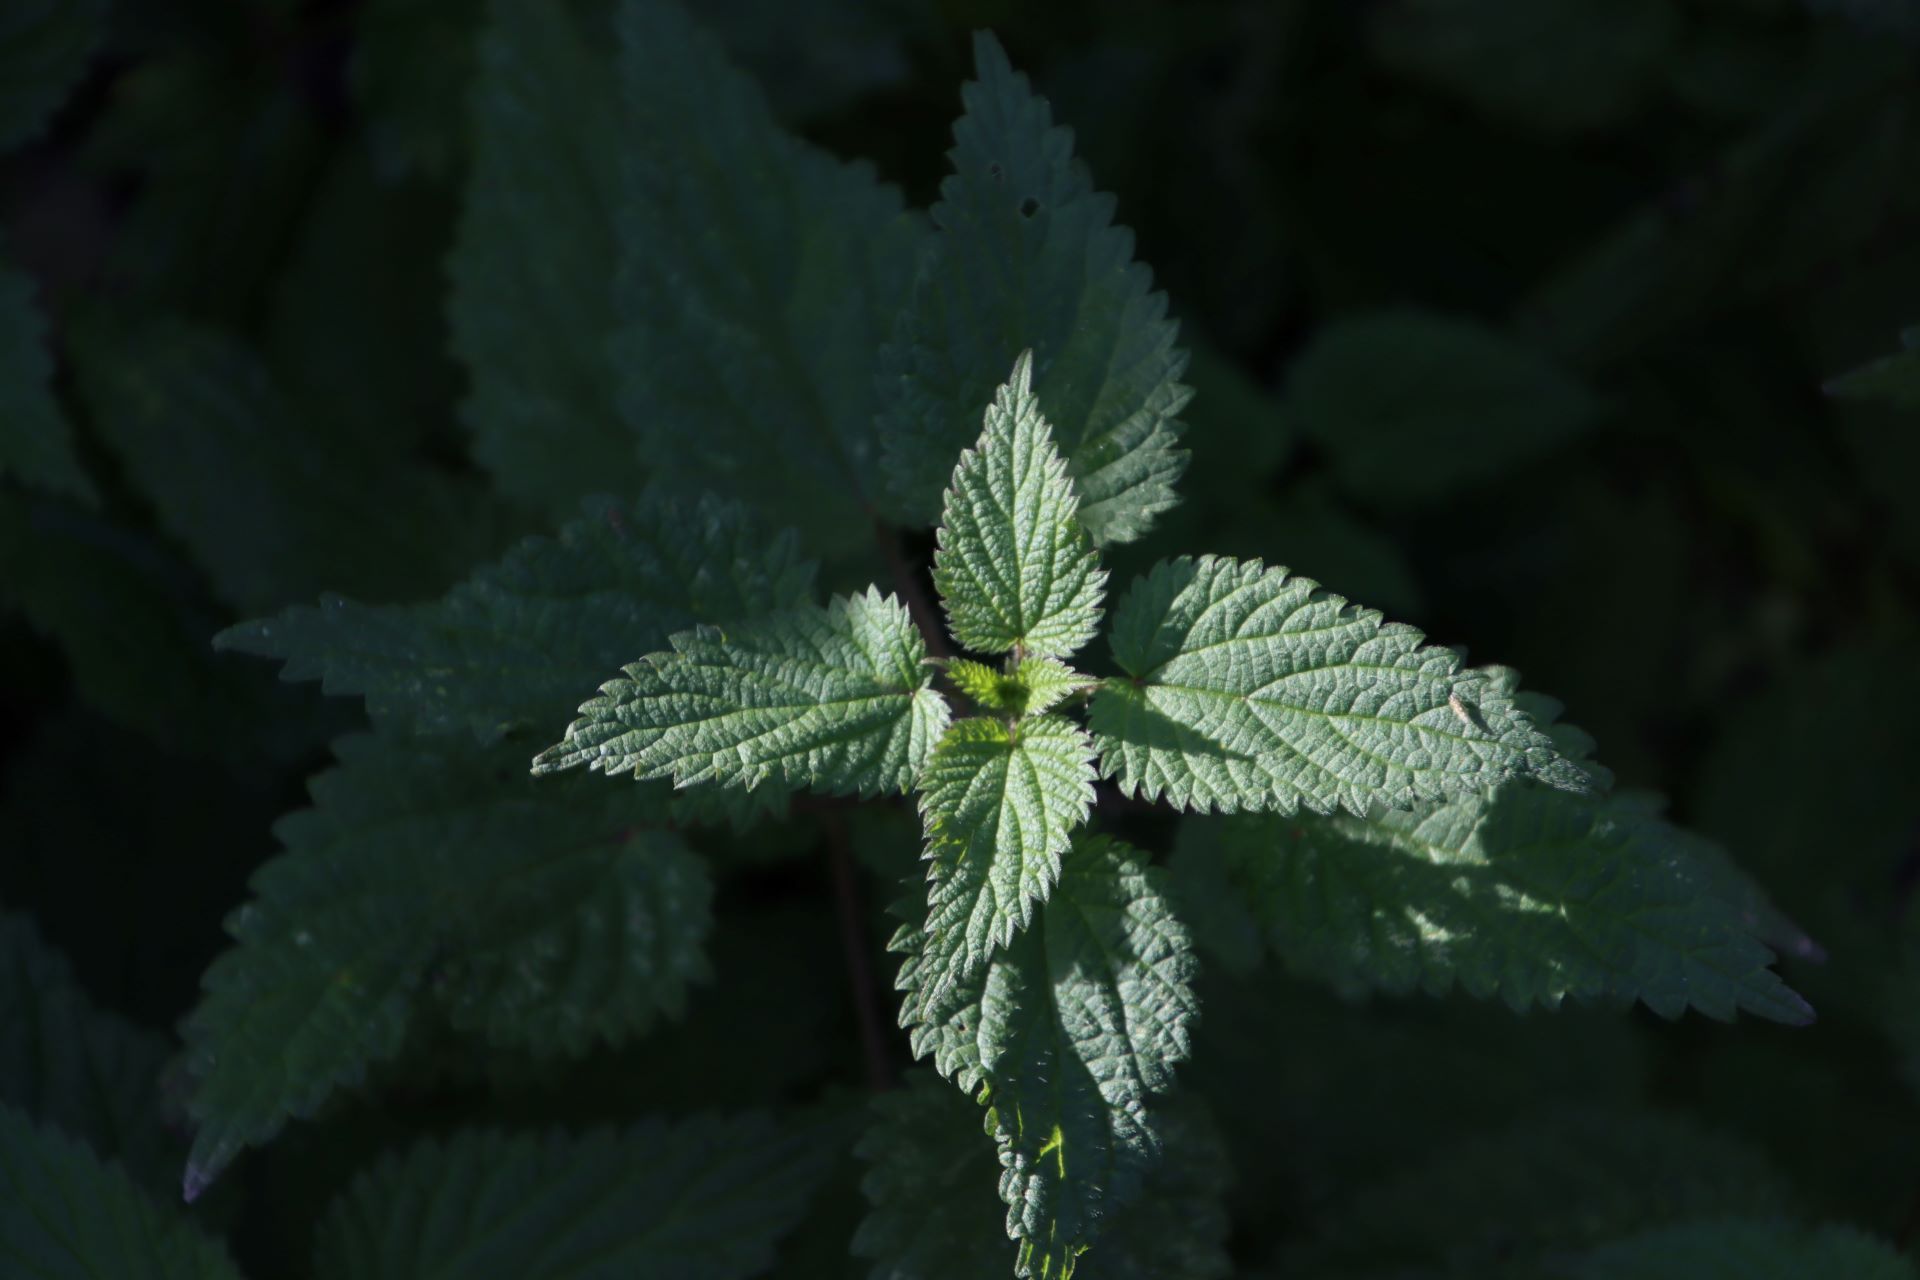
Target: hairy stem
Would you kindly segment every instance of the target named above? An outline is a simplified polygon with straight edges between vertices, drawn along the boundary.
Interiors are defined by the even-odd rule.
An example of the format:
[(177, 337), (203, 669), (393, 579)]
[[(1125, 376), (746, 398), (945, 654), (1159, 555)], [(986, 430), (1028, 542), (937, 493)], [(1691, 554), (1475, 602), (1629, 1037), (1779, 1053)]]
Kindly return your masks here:
[(851, 852), (843, 815), (837, 811), (826, 813), (824, 821), (833, 880), (836, 915), (844, 952), (870, 1089), (878, 1093), (892, 1087), (892, 1074), (872, 969), (868, 959), (868, 942)]

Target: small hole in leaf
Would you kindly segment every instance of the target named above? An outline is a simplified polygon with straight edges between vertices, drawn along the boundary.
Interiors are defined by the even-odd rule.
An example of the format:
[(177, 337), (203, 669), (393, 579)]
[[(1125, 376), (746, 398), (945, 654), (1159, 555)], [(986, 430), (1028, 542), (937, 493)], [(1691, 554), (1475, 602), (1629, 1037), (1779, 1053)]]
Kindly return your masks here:
[(1039, 201), (1035, 197), (1029, 196), (1021, 202), (1019, 209), (1020, 215), (1025, 218), (1032, 218), (1038, 211), (1040, 207)]
[(990, 163), (988, 170), (990, 177), (998, 182), (1003, 180), (1003, 170), (999, 162), (995, 161)]

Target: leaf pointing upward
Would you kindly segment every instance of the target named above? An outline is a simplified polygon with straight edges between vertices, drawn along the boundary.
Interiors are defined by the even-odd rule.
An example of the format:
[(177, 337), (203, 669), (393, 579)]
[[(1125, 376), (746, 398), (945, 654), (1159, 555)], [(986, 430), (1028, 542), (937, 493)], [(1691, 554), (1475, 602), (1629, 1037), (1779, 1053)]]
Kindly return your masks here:
[(1023, 353), (985, 413), (985, 429), (978, 443), (962, 455), (949, 487), (934, 560), (934, 581), (943, 598), (956, 639), (968, 648), (989, 654), (1018, 649), (1030, 655), (1066, 657), (1082, 647), (1096, 630), (1106, 576), (1078, 519), (1078, 499), (1031, 387), (1032, 352)]

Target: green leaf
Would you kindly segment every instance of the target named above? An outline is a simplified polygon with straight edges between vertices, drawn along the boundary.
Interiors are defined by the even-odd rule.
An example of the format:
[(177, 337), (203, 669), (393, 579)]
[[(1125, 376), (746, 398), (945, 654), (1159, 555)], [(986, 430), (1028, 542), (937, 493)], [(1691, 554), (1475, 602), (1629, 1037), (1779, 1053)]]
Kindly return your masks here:
[(1005, 674), (986, 664), (966, 659), (954, 659), (947, 664), (946, 674), (958, 691), (986, 710), (1016, 715), (1024, 709), (1027, 690), (1014, 676)]
[(1165, 561), (1134, 584), (1115, 611), (1111, 634), (1114, 656), (1128, 677), (1109, 680), (1094, 697), (1089, 716), (1104, 771), (1127, 791), (1190, 809), (1369, 812), (1371, 807), (1474, 794), (1513, 777), (1534, 773), (1557, 786), (1583, 788), (1586, 775), (1559, 755), (1488, 669), (1464, 669), (1455, 651), (1425, 644), (1419, 630), (1381, 617), (1280, 568), (1216, 557)]
[(955, 466), (937, 538), (933, 575), (956, 640), (978, 652), (1069, 657), (1096, 634), (1106, 578), (1078, 520), (1078, 500), (1031, 387), (1032, 356), (1025, 351), (986, 411), (984, 433)]
[(1825, 390), (1830, 395), (1847, 399), (1882, 401), (1904, 409), (1920, 409), (1920, 325), (1903, 331), (1901, 338), (1904, 350), (1838, 376), (1826, 383)]
[(1031, 348), (1035, 392), (1047, 408), (1081, 503), (1080, 520), (1097, 545), (1137, 540), (1176, 499), (1172, 488), (1187, 464), (1175, 418), (1191, 395), (1179, 381), (1187, 360), (1146, 267), (1132, 261), (1132, 234), (1112, 224), (1114, 200), (1094, 190), (1085, 168), (1074, 160), (1071, 132), (1052, 126), (1050, 108), (1011, 67), (999, 44), (982, 32), (974, 43), (979, 79), (962, 87), (965, 114), (954, 125), (953, 175), (944, 181), (932, 215), (940, 232), (916, 283), (911, 304), (882, 354), (883, 405), (880, 419), (895, 517), (913, 525), (932, 521), (954, 456), (976, 435), (979, 407), (991, 398), (996, 373)]
[[(357, 146), (336, 147), (302, 208), (297, 231), (275, 276), (262, 348), (279, 386), (307, 422), (323, 424), (325, 436), (367, 468), (445, 456), (463, 448), (456, 411), (466, 380), (448, 347), (445, 319), (449, 226), (457, 206), (456, 192), (444, 185), (416, 182), (397, 183)], [(382, 0), (418, 8), (440, 9), (414, 0)], [(363, 19), (380, 3), (359, 10)], [(472, 0), (454, 2), (478, 10)]]
[(72, 430), (51, 389), (52, 361), (45, 345), (45, 324), (33, 300), (33, 279), (0, 259), (0, 478), (11, 477), (42, 490), (74, 497), (92, 505), (98, 498), (75, 453)]
[(203, 1235), (180, 1212), (163, 1212), (118, 1169), (102, 1162), (82, 1144), (48, 1127), (37, 1127), (13, 1107), (0, 1105), (0, 1183), (9, 1189), (0, 1199), (0, 1266), (7, 1274), (57, 1280), (238, 1280), (239, 1274), (222, 1246)]
[(1677, 7), (1669, 0), (1538, 0), (1516, 9), (1504, 0), (1395, 0), (1377, 10), (1371, 34), (1374, 52), (1390, 69), (1463, 99), (1494, 118), (1545, 135), (1569, 135), (1603, 128), (1627, 117), (1661, 87), (1666, 62), (1680, 32)]
[(571, 21), (567, 5), (495, 0), (478, 42), (472, 94), (472, 136), (465, 202), (449, 264), (452, 287), (448, 305), (454, 351), (468, 370), (472, 390), (462, 412), (474, 435), (474, 454), (506, 494), (551, 511), (569, 511), (589, 493), (638, 491), (645, 475), (639, 436), (622, 423), (617, 411), (616, 370), (607, 348), (615, 328), (613, 270), (619, 256), (616, 229), (622, 132), (612, 68)]
[(1696, 855), (1693, 838), (1627, 801), (1573, 795), (1519, 782), (1486, 796), (1360, 819), (1343, 816), (1254, 817), (1190, 823), (1182, 830), (1176, 867), (1198, 895), (1225, 891), (1251, 916), (1251, 925), (1294, 970), (1343, 985), (1444, 994), (1456, 985), (1478, 998), (1500, 998), (1516, 1010), (1576, 1000), (1619, 1004), (1637, 999), (1667, 1018), (1691, 1008), (1723, 1020), (1742, 1010), (1796, 1025), (1812, 1021), (1812, 1010), (1769, 969), (1774, 954), (1755, 937), (1756, 920)]
[(869, 1166), (860, 1184), (870, 1207), (851, 1244), (854, 1255), (874, 1261), (869, 1280), (962, 1280), (1004, 1273), (1006, 1244), (1000, 1221), (1004, 1214), (992, 1191), (998, 1167), (991, 1138), (982, 1132), (979, 1107), (923, 1067), (908, 1073), (903, 1086), (873, 1099), (873, 1118), (854, 1151)]
[(1090, 690), (1098, 683), (1052, 658), (1027, 658), (1004, 673), (985, 664), (965, 659), (950, 660), (945, 673), (958, 690), (985, 710), (1011, 716), (1038, 715), (1050, 710), (1077, 694)]
[(683, 505), (655, 495), (629, 505), (596, 498), (554, 538), (533, 537), (431, 603), (368, 606), (328, 594), (317, 608), (302, 606), (221, 632), (215, 646), (286, 661), (284, 679), (320, 679), (330, 695), (363, 695), (376, 722), (428, 733), (468, 733), (488, 743), (513, 730), (555, 723), (575, 705), (580, 692), (639, 648), (660, 646), (674, 632), (702, 623), (728, 623), (800, 604), (809, 594), (813, 566), (799, 557), (792, 534), (770, 538), (737, 507), (707, 499)]
[(1665, 1227), (1606, 1244), (1577, 1259), (1551, 1267), (1551, 1275), (1562, 1280), (1805, 1280), (1810, 1277), (1845, 1277), (1849, 1280), (1914, 1280), (1915, 1265), (1890, 1245), (1847, 1226), (1804, 1227), (1775, 1221), (1722, 1219)]
[(0, 153), (36, 138), (81, 79), (105, 35), (107, 5), (104, 0), (13, 0), (0, 18)]
[(243, 1146), (270, 1138), (289, 1118), (309, 1116), (341, 1087), (358, 1083), (372, 1064), (394, 1057), (411, 1027), (430, 1013), (457, 1028), (540, 1054), (579, 1054), (595, 1043), (624, 1041), (683, 1009), (689, 983), (704, 979), (711, 888), (705, 864), (671, 834), (649, 829), (665, 817), (664, 798), (648, 790), (534, 782), (524, 776), (517, 745), (486, 752), (361, 735), (336, 744), (342, 766), (311, 781), (315, 807), (289, 815), (275, 829), (286, 850), (253, 878), (254, 899), (227, 921), (237, 946), (217, 958), (203, 979), (204, 999), (187, 1024), (198, 1129), (186, 1178), (190, 1195), (208, 1183)]
[(322, 115), (327, 109), (274, 59), (259, 56), (259, 41), (298, 39), (288, 14), (268, 14), (262, 5), (205, 7), (153, 23), (145, 19), (152, 6), (124, 2), (113, 35), (113, 67), (80, 145), (86, 167), (131, 189), (97, 269), (113, 286), (94, 293), (126, 318), (158, 306), (176, 307), (208, 322), (252, 333), (311, 195), (317, 169), (337, 140)]
[(534, 759), (534, 773), (547, 774), (584, 764), (609, 776), (631, 770), (636, 778), (672, 778), (678, 787), (706, 781), (750, 790), (770, 779), (831, 794), (905, 792), (917, 778), (948, 722), (948, 704), (931, 686), (924, 644), (904, 605), (870, 587), (865, 594), (834, 598), (827, 608), (803, 607), (729, 630), (706, 627), (672, 636), (673, 651), (643, 657), (583, 706), (564, 739)]
[[(991, 1187), (997, 1174), (993, 1143), (982, 1136), (978, 1109), (930, 1072), (916, 1069), (902, 1088), (874, 1099), (874, 1119), (855, 1151), (869, 1166), (861, 1186), (871, 1207), (853, 1240), (853, 1252), (874, 1262), (870, 1280), (970, 1280), (1003, 1272), (1005, 1243)], [(1080, 1259), (1075, 1274), (1086, 1280), (1180, 1277), (1184, 1280), (1213, 1280), (1233, 1273), (1224, 1245), (1229, 1223), (1221, 1199), (1227, 1183), (1226, 1154), (1210, 1117), (1194, 1101), (1184, 1100), (1155, 1117), (1162, 1128), (1163, 1157), (1150, 1172), (1137, 1204), (1114, 1220), (1095, 1249)]]
[(947, 729), (920, 779), (920, 809), (925, 829), (930, 880), (926, 928), (931, 936), (923, 955), (923, 998), (975, 972), (990, 954), (1030, 923), (1036, 903), (1045, 901), (1057, 879), (1073, 830), (1085, 823), (1093, 798), (1093, 747), (1084, 729), (1059, 717), (1027, 717), (1011, 725), (996, 719), (963, 719)]
[(444, 179), (467, 154), (464, 105), (473, 72), (476, 29), (485, 5), (476, 0), (373, 0), (358, 10), (349, 82), (366, 131), (368, 149), (383, 178), (391, 181), (416, 175), (431, 179)]
[(1457, 318), (1411, 310), (1389, 310), (1339, 320), (1322, 332), (1290, 368), (1287, 404), (1295, 422), (1325, 448), (1335, 474), (1352, 494), (1382, 505), (1453, 497), (1461, 488), (1490, 479), (1515, 466), (1545, 454), (1587, 431), (1599, 417), (1599, 405), (1586, 388), (1546, 357), (1490, 329)]
[(97, 1156), (122, 1163), (148, 1192), (171, 1192), (183, 1147), (159, 1122), (161, 1069), (170, 1049), (164, 1039), (92, 1004), (63, 956), (47, 945), (27, 917), (0, 912), (0, 1102), (87, 1143)]
[(190, 550), (223, 600), (242, 610), (262, 610), (334, 585), (377, 595), (403, 594), (444, 580), (469, 560), (478, 497), (446, 476), (399, 461), (357, 457), (298, 411), (251, 347), (214, 330), (162, 319), (123, 326), (95, 316), (76, 328), (70, 344), (81, 391), (100, 436), (121, 457), (129, 478), (152, 501), (162, 526)]
[(820, 1127), (751, 1113), (737, 1116), (705, 1115), (673, 1123), (653, 1119), (622, 1131), (599, 1130), (580, 1135), (464, 1131), (387, 1158), (359, 1177), (323, 1216), (317, 1231), (314, 1271), (319, 1280), (522, 1280), (618, 1280), (642, 1276), (673, 1280), (731, 1280), (763, 1273), (773, 1264), (775, 1245), (798, 1221), (837, 1152)]
[(1008, 1232), (1018, 1238), (1020, 1275), (1067, 1277), (1106, 1219), (1137, 1198), (1161, 1148), (1148, 1102), (1171, 1086), (1173, 1065), (1187, 1057), (1189, 1025), (1199, 1010), (1190, 984), (1196, 972), (1191, 943), (1161, 889), (1161, 875), (1124, 844), (1090, 838), (1075, 845), (1064, 859), (1060, 880), (1037, 920), (968, 980), (936, 987), (926, 969), (938, 960), (919, 921), (909, 920), (891, 942), (905, 956), (896, 986), (908, 994), (901, 1016), (917, 1056), (932, 1055), (937, 1069), (987, 1106), (987, 1124), (999, 1146)]
[(207, 638), (221, 622), (191, 567), (171, 553), (150, 530), (131, 527), (56, 500), (0, 493), (0, 596), (61, 649), (79, 697), (90, 707), (160, 743), (253, 769), (269, 758), (277, 763), (306, 758), (330, 736), (327, 716), (303, 714), (285, 691), (243, 677), (209, 651)]
[(905, 213), (899, 191), (878, 182), (870, 165), (843, 163), (782, 130), (757, 88), (673, 0), (634, 0), (620, 9), (621, 148), (616, 357), (623, 418), (648, 440), (649, 461), (680, 482), (714, 487), (804, 531), (811, 544), (830, 550), (869, 546), (881, 475), (875, 429), (874, 355), (906, 297), (925, 219)]
[(1099, 683), (1051, 658), (1029, 658), (1019, 662), (1013, 677), (1025, 692), (1024, 700), (1020, 709), (1027, 715), (1038, 715), (1050, 710), (1078, 694), (1091, 690)]
[(1719, 1214), (1775, 1215), (1794, 1202), (1791, 1186), (1760, 1151), (1677, 1116), (1634, 1110), (1591, 1110), (1538, 1116), (1500, 1132), (1451, 1144), (1427, 1157), (1404, 1161), (1374, 1184), (1357, 1189), (1345, 1204), (1322, 1214), (1320, 1240), (1301, 1249), (1300, 1273), (1445, 1261), (1457, 1275), (1486, 1275), (1499, 1265), (1539, 1257), (1547, 1251), (1586, 1247), (1633, 1230)]

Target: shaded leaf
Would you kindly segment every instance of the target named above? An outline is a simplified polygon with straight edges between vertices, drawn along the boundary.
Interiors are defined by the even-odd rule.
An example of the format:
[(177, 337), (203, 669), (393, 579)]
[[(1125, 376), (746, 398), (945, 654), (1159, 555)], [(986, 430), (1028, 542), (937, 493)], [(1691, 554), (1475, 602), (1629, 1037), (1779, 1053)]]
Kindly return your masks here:
[(931, 523), (953, 458), (976, 434), (979, 406), (989, 401), (998, 373), (1031, 348), (1034, 391), (1047, 410), (1081, 501), (1080, 519), (1096, 544), (1136, 540), (1175, 499), (1173, 486), (1186, 466), (1175, 418), (1191, 395), (1178, 380), (1186, 365), (1162, 294), (1152, 292), (1150, 272), (1132, 259), (1132, 234), (1112, 224), (1114, 199), (1093, 189), (1084, 167), (1074, 162), (1071, 131), (1053, 126), (1047, 101), (1035, 95), (992, 37), (983, 33), (974, 42), (978, 78), (961, 89), (966, 111), (954, 126), (953, 169), (932, 212), (940, 233), (922, 268), (909, 306), (884, 353), (881, 425), (895, 516), (909, 524)]
[(1065, 1278), (1108, 1220), (1138, 1198), (1162, 1146), (1148, 1101), (1171, 1086), (1173, 1066), (1188, 1054), (1188, 1028), (1198, 1009), (1190, 985), (1196, 969), (1189, 938), (1160, 889), (1161, 876), (1124, 845), (1104, 839), (1083, 839), (1064, 857), (1060, 881), (1038, 918), (971, 979), (936, 989), (927, 979), (927, 933), (912, 919), (896, 935), (891, 946), (905, 955), (896, 985), (908, 994), (902, 1013), (916, 1056), (932, 1056), (937, 1069), (988, 1107), (987, 1124), (999, 1146), (1008, 1232), (1021, 1240), (1016, 1261), (1021, 1275)]
[(375, 721), (426, 733), (465, 732), (486, 743), (516, 729), (549, 725), (567, 714), (585, 689), (637, 649), (662, 645), (671, 633), (697, 624), (730, 622), (793, 606), (807, 597), (813, 572), (788, 534), (769, 539), (739, 508), (707, 499), (684, 504), (653, 496), (628, 505), (596, 498), (554, 538), (528, 538), (496, 564), (482, 567), (436, 602), (405, 605), (365, 605), (328, 594), (317, 608), (302, 606), (221, 632), (215, 646), (284, 660), (286, 680), (320, 679), (330, 695), (363, 695)]
[(160, 1075), (169, 1047), (163, 1038), (92, 1004), (63, 956), (51, 948), (26, 917), (0, 912), (0, 1102), (84, 1142), (102, 1159), (120, 1162), (149, 1193), (170, 1195), (184, 1146), (161, 1122)]
[(1326, 1214), (1319, 1244), (1302, 1250), (1299, 1258), (1328, 1265), (1447, 1263), (1462, 1274), (1484, 1274), (1498, 1263), (1540, 1257), (1545, 1250), (1586, 1247), (1630, 1231), (1714, 1214), (1776, 1214), (1793, 1203), (1792, 1189), (1760, 1153), (1741, 1142), (1703, 1130), (1689, 1120), (1656, 1112), (1592, 1110), (1539, 1117), (1506, 1130), (1459, 1143), (1393, 1170), (1372, 1185), (1358, 1189), (1343, 1208)]
[(105, 34), (107, 0), (14, 0), (0, 19), (0, 153), (37, 137), (83, 75)]
[(1493, 331), (1461, 319), (1411, 310), (1394, 310), (1341, 319), (1323, 331), (1296, 360), (1289, 371), (1287, 404), (1293, 421), (1327, 450), (1335, 473), (1351, 493), (1380, 505), (1445, 498), (1548, 452), (1590, 429), (1600, 409), (1589, 390), (1544, 356)]
[(191, 551), (221, 597), (243, 611), (270, 608), (333, 585), (376, 595), (403, 594), (440, 581), (468, 558), (479, 499), (451, 478), (393, 461), (380, 465), (342, 450), (322, 426), (304, 419), (253, 350), (216, 330), (162, 320), (121, 327), (98, 317), (78, 329), (72, 344), (79, 385), (100, 435), (123, 460), (130, 478), (152, 502), (163, 527)]
[(673, 1123), (655, 1119), (622, 1131), (597, 1130), (580, 1136), (464, 1131), (387, 1158), (358, 1178), (320, 1220), (314, 1273), (322, 1280), (412, 1280), (429, 1274), (447, 1280), (623, 1280), (636, 1275), (671, 1280), (731, 1280), (761, 1274), (773, 1263), (775, 1244), (796, 1224), (834, 1155), (834, 1144), (818, 1125), (752, 1113), (735, 1116), (705, 1115)]
[(1904, 409), (1920, 408), (1920, 326), (1902, 332), (1903, 351), (1880, 359), (1829, 380), (1825, 388), (1828, 394), (1849, 399), (1882, 401)]
[(1478, 998), (1500, 998), (1517, 1010), (1574, 999), (1616, 1004), (1638, 999), (1666, 1018), (1691, 1008), (1723, 1020), (1742, 1010), (1795, 1025), (1812, 1021), (1812, 1010), (1769, 969), (1774, 954), (1756, 937), (1758, 923), (1696, 855), (1694, 838), (1618, 799), (1582, 797), (1518, 782), (1487, 796), (1360, 819), (1344, 816), (1262, 817), (1191, 823), (1181, 833), (1180, 874), (1195, 879), (1193, 895), (1224, 894), (1249, 914), (1251, 928), (1296, 970), (1343, 985), (1443, 994), (1456, 984)]
[(228, 919), (236, 946), (215, 960), (204, 978), (205, 997), (187, 1024), (198, 1128), (186, 1180), (190, 1196), (206, 1185), (244, 1146), (269, 1139), (290, 1118), (309, 1116), (338, 1090), (362, 1081), (370, 1065), (393, 1057), (417, 1020), (436, 1015), (455, 1027), (541, 1054), (579, 1054), (595, 1043), (624, 1041), (683, 1009), (689, 983), (703, 979), (711, 888), (705, 864), (671, 834), (649, 829), (664, 817), (664, 797), (647, 789), (535, 782), (524, 775), (517, 746), (486, 753), (364, 736), (337, 743), (341, 766), (311, 781), (315, 807), (288, 815), (275, 828), (287, 850), (254, 875), (254, 900)]
[(878, 182), (870, 165), (845, 164), (787, 133), (774, 119), (762, 95), (674, 0), (633, 0), (619, 9), (621, 132), (616, 357), (623, 419), (648, 440), (651, 461), (666, 473), (743, 498), (831, 551), (866, 546), (872, 539), (872, 507), (880, 482), (873, 373), (876, 352), (908, 289), (924, 220), (905, 212), (899, 192)]
[(9, 1190), (0, 1200), (0, 1263), (8, 1273), (50, 1280), (238, 1280), (239, 1275), (222, 1246), (203, 1235), (178, 1211), (162, 1211), (117, 1168), (104, 1163), (82, 1144), (49, 1127), (36, 1126), (12, 1106), (0, 1105), (0, 1180)]
[(45, 324), (34, 302), (32, 278), (0, 259), (0, 478), (12, 478), (36, 488), (94, 503), (96, 494), (75, 453), (72, 430), (50, 387), (53, 365), (45, 344)]
[(1550, 1274), (1570, 1280), (1802, 1280), (1807, 1277), (1843, 1276), (1853, 1280), (1911, 1280), (1916, 1274), (1913, 1264), (1892, 1246), (1849, 1227), (1805, 1228), (1773, 1221), (1726, 1219), (1660, 1228), (1605, 1245), (1579, 1259), (1553, 1267)]
[[(966, 1280), (1005, 1272), (1005, 1245), (995, 1201), (987, 1189), (994, 1179), (993, 1143), (981, 1133), (979, 1109), (931, 1073), (916, 1070), (904, 1088), (875, 1099), (875, 1117), (855, 1151), (870, 1165), (862, 1184), (870, 1208), (853, 1241), (854, 1254), (873, 1260), (872, 1280)], [(1184, 1099), (1155, 1117), (1162, 1128), (1163, 1157), (1148, 1176), (1137, 1205), (1116, 1219), (1096, 1248), (1079, 1258), (1073, 1274), (1085, 1280), (1179, 1276), (1186, 1280), (1213, 1280), (1233, 1273), (1224, 1246), (1228, 1223), (1220, 1198), (1228, 1177), (1225, 1153), (1212, 1120), (1198, 1104)]]
[(1555, 136), (1593, 130), (1621, 121), (1660, 88), (1662, 70), (1680, 31), (1678, 8), (1669, 0), (1536, 0), (1517, 6), (1505, 0), (1394, 0), (1380, 9), (1371, 31), (1374, 52), (1391, 69), (1454, 94), (1504, 122)]
[(615, 328), (612, 271), (618, 255), (616, 238), (621, 130), (613, 70), (569, 17), (567, 5), (494, 0), (477, 44), (471, 101), (472, 145), (465, 202), (449, 264), (452, 286), (448, 304), (454, 349), (472, 380), (462, 415), (474, 435), (474, 454), (506, 494), (549, 511), (569, 511), (589, 493), (637, 491), (645, 477), (639, 436), (623, 424), (616, 410), (616, 372), (607, 347)]

